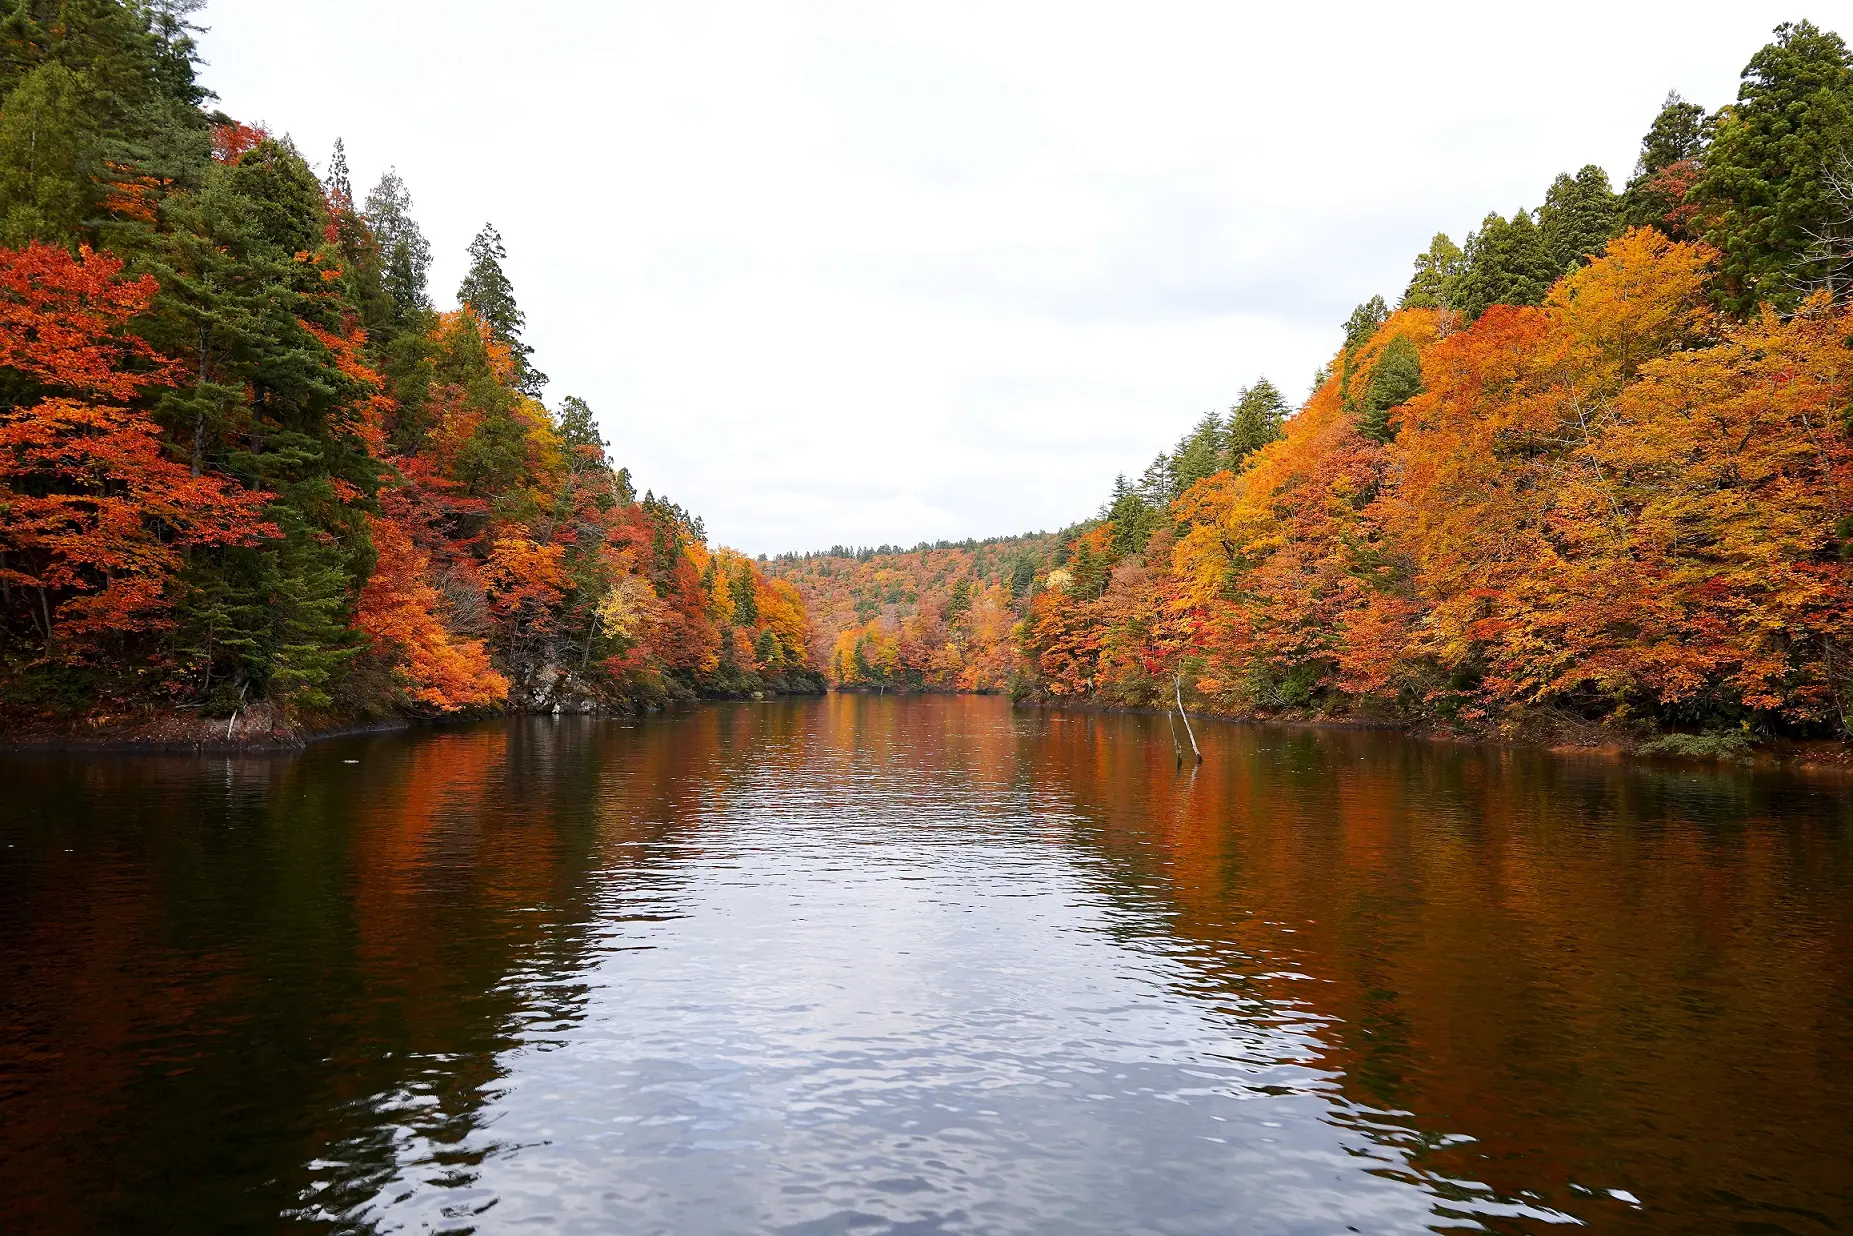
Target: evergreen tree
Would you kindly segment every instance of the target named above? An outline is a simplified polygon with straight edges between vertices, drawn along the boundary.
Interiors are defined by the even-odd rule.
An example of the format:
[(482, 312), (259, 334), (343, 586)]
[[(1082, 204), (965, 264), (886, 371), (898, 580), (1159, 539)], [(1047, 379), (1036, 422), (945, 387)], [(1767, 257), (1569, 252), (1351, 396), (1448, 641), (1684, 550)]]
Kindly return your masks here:
[(1180, 440), (1171, 455), (1172, 482), (1176, 494), (1181, 494), (1197, 482), (1225, 468), (1226, 428), (1217, 412), (1209, 412)]
[(1077, 600), (1094, 600), (1104, 592), (1111, 575), (1111, 565), (1093, 551), (1086, 541), (1082, 540), (1078, 544), (1073, 557), (1068, 565), (1073, 581), (1068, 592)]
[(1400, 308), (1422, 308), (1451, 309), (1453, 305), (1451, 292), (1466, 267), (1463, 251), (1444, 233), (1437, 233), (1431, 241), (1429, 248), (1414, 260), (1415, 272), (1399, 303)]
[(1737, 103), (1723, 112), (1707, 154), (1705, 170), (1693, 193), (1708, 215), (1704, 238), (1721, 251), (1721, 300), (1741, 315), (1753, 312), (1760, 301), (1790, 309), (1812, 288), (1829, 284), (1844, 292), (1839, 261), (1822, 251), (1822, 240), (1836, 225), (1838, 211), (1830, 180), (1853, 150), (1853, 61), (1842, 38), (1805, 21), (1776, 27), (1776, 40), (1755, 54), (1743, 72)]
[(224, 465), (224, 446), (248, 418), (246, 373), (277, 363), (268, 357), (280, 331), (299, 336), (300, 330), (289, 312), (291, 270), (281, 254), (262, 239), (252, 206), (236, 189), (229, 169), (216, 165), (208, 170), (200, 191), (170, 200), (163, 212), (165, 226), (143, 263), (161, 284), (156, 314), (147, 331), (151, 342), (184, 361), (188, 381), (163, 395), (156, 414), (188, 448), (193, 473), (198, 475), (207, 464)]
[[(187, 16), (199, 7), (197, 0), (153, 0), (133, 4), (110, 0), (19, 0), (0, 19), (0, 110), (31, 134), (30, 115), (38, 115), (37, 135), (49, 150), (28, 139), (0, 158), (11, 193), (17, 194), (22, 180), (50, 193), (41, 180), (77, 165), (96, 174), (82, 189), (88, 224), (109, 188), (149, 173), (162, 183), (175, 171), (170, 148), (181, 133), (202, 136), (206, 122), (197, 105), (212, 96), (194, 81), (196, 50)], [(38, 77), (32, 95), (13, 97), (29, 79)], [(188, 142), (189, 153), (203, 159), (201, 146)], [(0, 210), (2, 218), (19, 202), (9, 199)], [(39, 76), (51, 65), (63, 71), (60, 75)]]
[(459, 301), (470, 306), (488, 325), (495, 337), (510, 347), (516, 362), (518, 389), (530, 395), (537, 395), (548, 379), (530, 364), (532, 348), (521, 341), (526, 316), (517, 305), (511, 282), (501, 266), (507, 255), (500, 233), (491, 225), (486, 224), (469, 246), (471, 265), (458, 291)]
[(289, 140), (265, 139), (230, 166), (229, 175), (236, 190), (248, 202), (261, 235), (285, 255), (308, 254), (321, 247), (328, 219), (322, 184)]
[(1707, 117), (1702, 106), (1684, 101), (1676, 91), (1670, 91), (1642, 142), (1640, 155), (1619, 207), (1625, 226), (1653, 226), (1678, 239), (1685, 239), (1683, 221), (1677, 216), (1698, 174), (1707, 139)]
[(1372, 372), (1359, 422), (1361, 431), (1379, 441), (1386, 442), (1395, 436), (1389, 420), (1389, 412), (1420, 393), (1423, 388), (1419, 350), (1409, 336), (1398, 334), (1380, 351)]
[(1162, 511), (1130, 484), (1123, 474), (1116, 478), (1111, 499), (1101, 516), (1113, 523), (1113, 548), (1116, 555), (1122, 556), (1141, 552), (1163, 519)]
[(1478, 231), (1469, 237), (1465, 250), (1466, 267), (1455, 288), (1459, 308), (1472, 320), (1493, 304), (1538, 305), (1558, 274), (1551, 254), (1529, 211), (1520, 209), (1509, 221), (1489, 212)]
[[(972, 605), (972, 580), (961, 576), (953, 585), (946, 607), (946, 618), (948, 622), (953, 622), (969, 613)], [(982, 572), (981, 555), (975, 553), (973, 561), (973, 571)]]
[(269, 653), (261, 684), (265, 694), (297, 706), (326, 709), (333, 701), (332, 692), (342, 666), (360, 652), (363, 642), (350, 623), (353, 597), (365, 573), (312, 525), (296, 502), (285, 502), (272, 508), (285, 534), (280, 544), (268, 545), (262, 556), (261, 586), (268, 623), (263, 644)]
[(1706, 115), (1702, 106), (1683, 100), (1677, 91), (1669, 91), (1661, 109), (1644, 137), (1631, 185), (1642, 178), (1649, 177), (1677, 163), (1701, 158), (1705, 147)]
[(335, 241), (342, 258), (342, 277), (352, 303), (359, 308), (362, 320), (376, 349), (394, 334), (396, 306), (385, 286), (379, 244), (356, 205), (343, 141), (337, 137), (324, 183), (326, 207), (334, 227)]
[(1340, 404), (1349, 411), (1355, 410), (1351, 388), (1356, 354), (1371, 338), (1387, 319), (1390, 313), (1382, 296), (1374, 296), (1355, 308), (1344, 325), (1345, 338), (1341, 362), (1340, 385)]
[(1141, 475), (1138, 488), (1154, 503), (1167, 505), (1177, 497), (1180, 492), (1176, 483), (1176, 474), (1170, 454), (1161, 451)]
[(729, 593), (734, 606), (734, 625), (750, 627), (758, 623), (759, 617), (752, 567), (742, 562), (730, 575), (728, 581)]
[(194, 470), (209, 466), (274, 495), (264, 514), (284, 535), (264, 548), (195, 556), (188, 570), (193, 589), (182, 604), (179, 660), (224, 687), (220, 703), (269, 697), (296, 706), (323, 707), (356, 645), (347, 629), (354, 598), (373, 563), (365, 512), (380, 469), (347, 415), (359, 391), (309, 326), (333, 334), (344, 328), (338, 303), (331, 305), (322, 271), (342, 264), (323, 235), (328, 222), (321, 184), (289, 145), (265, 140), (232, 163), (207, 167), (199, 191), (170, 198), (147, 265), (162, 285), (145, 330), (150, 341), (185, 360), (190, 382), (166, 394), (155, 413), (189, 449)]
[(609, 445), (602, 437), (591, 409), (584, 400), (575, 395), (563, 398), (557, 420), (562, 440), (568, 447), (595, 448), (602, 454)]
[(1389, 316), (1387, 304), (1381, 296), (1373, 296), (1367, 301), (1357, 306), (1345, 323), (1345, 348), (1354, 351), (1367, 343)]
[(1250, 387), (1243, 389), (1231, 410), (1227, 434), (1227, 458), (1230, 469), (1239, 469), (1248, 457), (1264, 446), (1282, 437), (1284, 423), (1289, 413), (1287, 402), (1276, 387), (1265, 377), (1261, 377)]
[(59, 62), (48, 62), (32, 70), (6, 97), (0, 109), (0, 243), (19, 248), (34, 239), (67, 246), (87, 237), (85, 226), (97, 209), (103, 164), (102, 151), (89, 97), (77, 76)]
[(190, 20), (191, 16), (205, 8), (207, 0), (143, 0), (141, 7), (155, 46), (156, 79), (163, 93), (191, 109), (218, 96), (198, 85), (195, 79), (195, 66), (199, 63), (197, 43), (193, 36), (205, 31)]
[(354, 207), (351, 178), (343, 140), (337, 136), (332, 153), (329, 172), (324, 182), (330, 207), (337, 211), (351, 211)]
[(383, 284), (393, 303), (393, 320), (401, 325), (430, 311), (428, 273), (432, 258), (431, 246), (411, 215), (412, 199), (397, 171), (389, 169), (366, 198), (364, 216), (379, 247)]
[(1540, 232), (1558, 278), (1586, 263), (1592, 255), (1598, 255), (1618, 230), (1618, 199), (1603, 168), (1590, 164), (1583, 167), (1574, 177), (1561, 173), (1552, 184), (1539, 214)]

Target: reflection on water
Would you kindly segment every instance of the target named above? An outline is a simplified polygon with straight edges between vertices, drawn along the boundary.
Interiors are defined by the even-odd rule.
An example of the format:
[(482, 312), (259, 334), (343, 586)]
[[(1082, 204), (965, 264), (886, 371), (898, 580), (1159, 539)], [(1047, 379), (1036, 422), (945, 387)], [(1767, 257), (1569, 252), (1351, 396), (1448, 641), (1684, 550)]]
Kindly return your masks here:
[(548, 1230), (598, 1232), (1383, 1232), (1427, 1229), (1826, 1232), (1853, 1216), (1845, 1147), (1853, 1128), (1853, 795), (1844, 786), (1424, 745), (1388, 736), (1207, 726), (1203, 768), (1176, 770), (1162, 719), (1013, 711), (998, 700), (838, 698), (716, 707), (637, 723), (544, 718), (328, 743), (295, 758), (11, 758), (0, 771), (0, 1209), (10, 1230)]

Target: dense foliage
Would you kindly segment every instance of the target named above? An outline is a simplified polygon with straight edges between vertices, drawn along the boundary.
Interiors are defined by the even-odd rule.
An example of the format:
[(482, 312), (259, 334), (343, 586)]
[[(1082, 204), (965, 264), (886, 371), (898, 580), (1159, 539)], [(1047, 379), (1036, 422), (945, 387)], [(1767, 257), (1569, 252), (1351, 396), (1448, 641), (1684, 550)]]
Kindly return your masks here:
[(769, 579), (741, 554), (707, 547), (700, 523), (666, 499), (636, 495), (578, 399), (547, 408), (494, 228), (476, 237), (457, 310), (435, 311), (425, 283), (431, 251), (411, 215), (411, 195), (392, 173), (359, 205), (339, 146), (322, 180), (288, 141), (207, 110), (211, 98), (196, 82), (187, 3), (25, 0), (0, 22), (0, 698), (13, 719), (122, 716), (177, 709), (220, 718), (261, 707), (283, 722), (504, 707), (631, 706), (698, 694), (817, 687), (803, 605), (793, 586)]
[(766, 565), (773, 577), (794, 584), (804, 599), (815, 632), (814, 656), (835, 686), (853, 688), (995, 692), (1010, 688), (1015, 662), (1011, 632), (1056, 539), (1043, 533), (990, 540), (853, 549), (839, 545), (824, 553), (782, 555)]
[(1805, 23), (1783, 26), (1746, 69), (1738, 101), (1712, 116), (1672, 95), (1645, 138), (1635, 178), (1617, 194), (1597, 167), (1558, 177), (1540, 210), (1489, 216), (1463, 247), (1435, 236), (1396, 310), (1375, 297), (1351, 315), (1340, 351), (1276, 441), (1221, 447), (1219, 421), (1200, 430), (1218, 468), (1177, 485), (1175, 454), (1138, 485), (1118, 484), (1106, 519), (1065, 540), (1062, 566), (1041, 577), (1018, 636), (1028, 694), (1149, 706), (1173, 697), (1235, 713), (1320, 713), (1512, 730), (1591, 723), (1712, 735), (1847, 735), (1853, 694), (1853, 62), (1839, 37)]
[(759, 559), (708, 546), (700, 521), (617, 469), (583, 401), (547, 403), (498, 231), (481, 229), (454, 310), (439, 310), (426, 283), (432, 253), (396, 173), (357, 202), (339, 144), (320, 178), (289, 141), (221, 115), (197, 81), (186, 1), (25, 0), (0, 21), (0, 699), (10, 721), (154, 715), (328, 720), (497, 708), (631, 707), (699, 695), (840, 687), (993, 691), (1138, 706), (1174, 699), (1233, 713), (1338, 715), (1489, 730), (1593, 724), (1665, 733), (1698, 750), (1760, 734), (1847, 736), (1853, 689), (1853, 65), (1842, 39), (1804, 22), (1782, 26), (1745, 69), (1737, 101), (1713, 113), (1670, 94), (1619, 192), (1595, 165), (1556, 177), (1536, 210), (1489, 214), (1463, 244), (1436, 234), (1396, 304), (1371, 296), (1343, 323), (1343, 341), (1299, 409), (1264, 378), (1200, 421), (1136, 480), (1118, 479), (1098, 516), (1056, 535)]

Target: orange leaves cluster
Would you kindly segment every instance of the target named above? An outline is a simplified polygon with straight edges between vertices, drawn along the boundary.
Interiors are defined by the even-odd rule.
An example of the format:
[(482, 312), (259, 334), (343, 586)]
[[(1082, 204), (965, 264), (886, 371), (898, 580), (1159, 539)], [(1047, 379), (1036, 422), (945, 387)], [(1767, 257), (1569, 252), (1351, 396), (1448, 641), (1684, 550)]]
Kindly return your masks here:
[(192, 546), (253, 544), (276, 531), (260, 518), (267, 494), (246, 491), (221, 476), (197, 474), (166, 456), (157, 426), (143, 413), (120, 405), (148, 387), (170, 383), (172, 366), (127, 329), (130, 319), (146, 309), (155, 289), (152, 279), (122, 280), (119, 260), (84, 250), (78, 256), (36, 243), (18, 251), (0, 249), (0, 364), (38, 381), (48, 392), (37, 401), (0, 413), (0, 584), (37, 591), (36, 613), (48, 658), (78, 663), (94, 657), (109, 637), (168, 626), (172, 583)]
[(1185, 669), (1209, 701), (1230, 708), (1343, 707), (1367, 697), (1406, 708), (1486, 720), (1525, 706), (1561, 703), (1598, 717), (1683, 708), (1703, 699), (1792, 725), (1846, 729), (1853, 680), (1853, 456), (1847, 420), (1853, 381), (1853, 310), (1818, 297), (1792, 318), (1725, 322), (1709, 306), (1713, 253), (1641, 228), (1612, 241), (1603, 257), (1560, 281), (1540, 308), (1493, 307), (1469, 328), (1449, 330), (1433, 310), (1397, 313), (1351, 359), (1350, 391), (1367, 390), (1376, 356), (1400, 333), (1419, 347), (1424, 390), (1391, 413), (1392, 442), (1367, 437), (1333, 378), (1243, 470), (1202, 480), (1172, 506), (1179, 539), (1117, 564), (1103, 596), (1080, 600), (1057, 588), (1038, 597), (1023, 637), (1049, 694), (1126, 692), (1133, 664)]
[(1424, 358), (1431, 389), (1410, 405), (1399, 450), (1407, 466), (1389, 514), (1396, 544), (1409, 555), (1425, 622), (1410, 646), (1443, 667), (1484, 664), (1490, 696), (1530, 703), (1576, 695), (1678, 702), (1718, 686), (1749, 707), (1802, 719), (1822, 719), (1837, 691), (1829, 668), (1845, 641), (1847, 569), (1835, 550), (1835, 526), (1849, 508), (1848, 441), (1841, 409), (1849, 386), (1848, 315), (1820, 300), (1786, 323), (1770, 316), (1721, 329), (1705, 302), (1709, 253), (1639, 230), (1612, 243), (1608, 256), (1565, 280), (1539, 310), (1497, 310)]
[(22, 250), (0, 250), (0, 365), (21, 370), (49, 386), (119, 403), (134, 398), (145, 386), (169, 383), (175, 366), (127, 328), (131, 319), (147, 310), (158, 289), (151, 275), (132, 280), (121, 278), (122, 262), (111, 254), (82, 249), (76, 258), (63, 249), (34, 241)]
[[(507, 535), (496, 538), (484, 568), (493, 612), (509, 627), (511, 637), (549, 630), (556, 617), (556, 610), (569, 582), (562, 567), (566, 547), (559, 544), (543, 544), (526, 535)], [(510, 529), (516, 533), (525, 533), (526, 529)]]
[(211, 135), (212, 155), (215, 160), (224, 163), (236, 162), (238, 158), (271, 137), (269, 132), (260, 126), (250, 126), (234, 121), (213, 127)]
[(885, 685), (894, 682), (900, 668), (900, 643), (897, 634), (877, 617), (862, 626), (842, 629), (835, 639), (829, 669), (832, 680), (841, 685)]
[(492, 668), (486, 646), (482, 640), (456, 637), (442, 619), (442, 597), (429, 582), (430, 558), (416, 547), (404, 528), (390, 519), (372, 518), (369, 529), (378, 560), (360, 597), (355, 624), (389, 659), (408, 698), (440, 713), (498, 703), (508, 695), (508, 680)]
[[(384, 458), (394, 473), (374, 534), (385, 579), (363, 593), (361, 623), (413, 702), (442, 711), (498, 700), (547, 706), (566, 697), (593, 703), (634, 692), (657, 700), (708, 688), (709, 676), (767, 669), (765, 651), (781, 670), (808, 668), (808, 624), (795, 590), (769, 582), (738, 552), (707, 549), (679, 508), (634, 499), (597, 445), (575, 437), (539, 401), (514, 389), (513, 355), (468, 308), (439, 316), (427, 341), (433, 362), (414, 425), (395, 424), (399, 413), (357, 351), (358, 333), (316, 332), (347, 377), (375, 395), (363, 422), (381, 428), (372, 441), (406, 444)], [(752, 586), (757, 614), (736, 613), (735, 587)], [(716, 685), (725, 690), (751, 689), (735, 677)]]
[[(792, 588), (793, 605), (803, 604), (827, 675), (840, 685), (982, 692), (1007, 690), (1019, 662), (1012, 631), (1019, 617), (1012, 589), (1003, 582), (1017, 562), (1043, 550), (1042, 538), (1019, 538), (1008, 541), (907, 550), (888, 548), (858, 556), (843, 551), (774, 559), (775, 583)], [(866, 649), (894, 647), (892, 662), (879, 656), (863, 670), (841, 654), (866, 638), (874, 640)]]

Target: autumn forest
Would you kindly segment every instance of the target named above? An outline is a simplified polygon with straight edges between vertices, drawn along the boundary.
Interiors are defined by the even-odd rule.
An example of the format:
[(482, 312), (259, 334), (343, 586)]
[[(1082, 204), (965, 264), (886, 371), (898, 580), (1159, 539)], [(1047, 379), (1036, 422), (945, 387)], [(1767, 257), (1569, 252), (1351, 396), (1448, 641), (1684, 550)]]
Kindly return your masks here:
[(1098, 513), (1056, 533), (755, 558), (710, 544), (701, 520), (621, 467), (623, 421), (549, 390), (493, 225), (481, 229), (454, 297), (428, 286), (432, 253), (400, 177), (354, 186), (340, 146), (314, 163), (285, 136), (223, 113), (200, 82), (188, 6), (101, 0), (28, 0), (0, 21), (0, 722), (13, 735), (89, 733), (188, 742), (282, 738), (358, 723), (499, 711), (637, 711), (701, 698), (844, 689), (1008, 693), (1018, 700), (1391, 725), (1526, 740), (1628, 741), (1677, 754), (1734, 754), (1771, 739), (1846, 740), (1853, 711), (1853, 59), (1841, 37), (1804, 22), (1781, 26), (1746, 65), (1737, 97), (1713, 108), (1672, 95), (1649, 122), (1632, 176), (1618, 187), (1594, 164), (1545, 180), (1537, 207), (1490, 214), (1461, 242), (1439, 233), (1413, 261), (1408, 285), (1359, 303), (1306, 396), (1299, 377), (1252, 375), (1139, 475), (1104, 486)]

